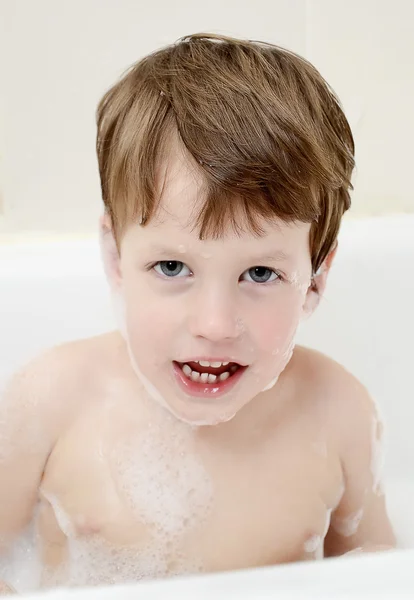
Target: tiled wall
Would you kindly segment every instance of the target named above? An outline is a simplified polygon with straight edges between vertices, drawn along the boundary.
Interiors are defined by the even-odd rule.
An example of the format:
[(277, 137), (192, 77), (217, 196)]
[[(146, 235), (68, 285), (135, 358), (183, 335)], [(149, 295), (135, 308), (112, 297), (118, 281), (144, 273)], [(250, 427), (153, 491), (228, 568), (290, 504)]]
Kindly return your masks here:
[(210, 31), (280, 43), (308, 57), (319, 69), (342, 99), (356, 137), (358, 170), (356, 174), (352, 214), (376, 214), (386, 212), (414, 211), (414, 197), (411, 176), (413, 169), (414, 109), (414, 4), (409, 0), (284, 0), (213, 0), (197, 3), (187, 0), (143, 2), (135, 0), (73, 0), (67, 3), (48, 0), (3, 0), (0, 4), (0, 148), (0, 234), (31, 233), (87, 233), (94, 230), (101, 208), (99, 184), (95, 154), (95, 107), (101, 95), (126, 67), (143, 55), (186, 34), (198, 31)]

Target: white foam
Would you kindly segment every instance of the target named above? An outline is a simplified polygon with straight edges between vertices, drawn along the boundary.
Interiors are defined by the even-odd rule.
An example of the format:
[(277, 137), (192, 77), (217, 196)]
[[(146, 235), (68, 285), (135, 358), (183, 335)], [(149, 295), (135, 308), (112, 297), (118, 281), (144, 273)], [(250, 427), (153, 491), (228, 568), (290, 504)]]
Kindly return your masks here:
[(140, 542), (119, 546), (109, 542), (98, 535), (78, 535), (69, 516), (55, 495), (42, 491), (42, 495), (53, 507), (58, 524), (67, 537), (67, 560), (56, 569), (42, 570), (36, 546), (35, 524), (14, 544), (9, 553), (0, 563), (0, 577), (20, 592), (33, 591), (41, 585), (52, 586), (60, 585), (71, 586), (117, 584), (197, 573), (203, 571), (202, 557), (189, 554), (184, 548), (184, 539), (189, 532), (197, 531), (210, 514), (213, 500), (213, 491), (211, 479), (200, 457), (193, 449), (191, 430), (179, 422), (172, 419), (167, 423), (164, 418), (161, 423), (151, 423), (141, 436), (134, 435), (121, 441), (113, 450), (111, 456), (117, 471), (117, 485), (136, 520), (144, 525), (145, 530)]
[(66, 584), (74, 586), (119, 584), (143, 580), (158, 579), (169, 575), (167, 560), (162, 551), (155, 543), (142, 545), (134, 545), (123, 547), (117, 547), (98, 537), (70, 539), (69, 543), (69, 565)]
[(130, 342), (126, 332), (125, 338), (128, 354), (132, 368), (135, 374), (143, 386), (149, 397), (154, 399), (160, 406), (166, 409), (175, 416), (179, 418), (172, 410), (162, 395), (158, 390), (147, 378), (142, 372), (139, 368), (134, 356)]
[[(115, 463), (120, 480), (120, 486), (129, 507), (139, 522), (145, 523), (151, 540), (143, 546), (132, 546), (128, 548), (107, 550), (103, 547), (99, 550), (101, 558), (105, 564), (111, 559), (112, 565), (108, 571), (111, 580), (124, 581), (168, 576), (202, 571), (202, 562), (196, 557), (187, 555), (182, 548), (183, 539), (187, 533), (196, 529), (206, 520), (211, 511), (213, 498), (212, 482), (199, 456), (188, 448), (190, 433), (181, 423), (175, 422), (175, 430), (169, 430), (163, 425), (151, 424), (141, 437), (122, 441), (112, 452), (112, 459)], [(71, 545), (71, 553), (90, 553), (86, 546), (76, 542)], [(73, 576), (82, 580), (93, 567), (90, 563), (83, 576), (79, 571)], [(87, 562), (88, 558), (82, 560), (82, 570)]]
[(41, 580), (42, 570), (41, 562), (37, 544), (37, 540), (35, 524), (35, 518), (29, 526), (18, 536), (10, 546), (6, 554), (0, 555), (0, 580), (2, 580), (15, 589), (19, 594), (33, 591), (39, 588)]
[[(143, 386), (148, 395), (177, 419), (192, 426), (210, 426), (222, 422), (230, 421), (236, 415), (232, 413), (224, 416), (224, 419), (216, 422), (203, 420), (195, 421), (193, 419), (188, 421), (174, 410), (165, 399), (159, 390), (148, 379), (142, 372), (139, 367), (134, 356), (127, 329), (126, 322), (126, 309), (122, 289), (116, 291), (112, 289), (112, 301), (113, 309), (117, 326), (126, 343), (131, 366), (137, 377)], [(295, 337), (297, 330), (296, 328), (293, 336), (282, 356), (282, 364), (278, 366), (278, 372), (265, 386), (262, 390), (262, 392), (268, 391), (274, 387), (278, 380), (282, 372), (292, 357), (295, 345)], [(239, 335), (242, 335), (245, 330), (245, 325), (239, 317), (236, 321), (236, 325)], [(281, 349), (277, 348), (271, 354), (278, 355)]]
[(53, 509), (57, 523), (63, 533), (69, 538), (75, 536), (75, 529), (73, 524), (69, 516), (58, 501), (57, 497), (43, 490), (42, 489), (42, 494), (44, 498), (48, 501)]
[(305, 553), (317, 553), (315, 558), (323, 558), (323, 554), (324, 550), (323, 545), (325, 538), (329, 529), (331, 519), (332, 509), (327, 509), (325, 522), (323, 530), (321, 534), (315, 534), (313, 535), (305, 541), (304, 548)]
[(212, 503), (212, 486), (211, 481), (199, 457), (185, 447), (188, 443), (182, 433), (163, 432), (152, 426), (139, 441), (125, 442), (117, 448), (114, 456), (121, 479), (122, 488), (132, 510), (140, 520), (147, 524), (155, 526), (158, 533), (171, 539), (182, 533), (183, 530), (197, 526), (206, 518)]
[(326, 519), (324, 529), (322, 534), (322, 538), (325, 539), (329, 529), (331, 521), (331, 517), (333, 510), (334, 509), (327, 509)]
[(262, 392), (268, 391), (268, 390), (272, 389), (277, 382), (279, 378), (279, 375), (277, 375), (270, 381), (268, 385), (267, 385), (263, 388)]
[[(274, 387), (278, 380), (281, 374), (284, 370), (289, 362), (293, 354), (295, 346), (295, 340), (297, 329), (295, 331), (290, 341), (287, 346), (283, 352), (282, 357), (282, 362), (278, 366), (278, 372), (262, 390), (262, 392), (268, 391)], [(272, 356), (276, 356), (280, 354), (281, 350), (280, 348), (275, 348), (272, 352)]]
[(314, 534), (316, 535), (312, 535), (309, 539), (305, 541), (304, 548), (305, 553), (313, 553), (317, 551), (317, 550), (321, 545), (323, 541), (321, 535)]
[(373, 482), (373, 491), (378, 495), (382, 494), (381, 479), (382, 481), (384, 462), (384, 450), (382, 436), (382, 423), (377, 416), (373, 418), (371, 433), (372, 433), (371, 440), (371, 471)]
[[(292, 338), (282, 355), (282, 363), (278, 365), (278, 374), (272, 378), (270, 382), (262, 389), (262, 392), (268, 391), (274, 387), (278, 380), (281, 374), (284, 370), (289, 362), (293, 354), (295, 346), (295, 339), (296, 331)], [(277, 348), (272, 351), (272, 355), (277, 355), (280, 353), (280, 349)]]
[(305, 297), (311, 283), (311, 278), (309, 277), (303, 278), (301, 272), (295, 271), (290, 278), (290, 282), (292, 285), (299, 293), (303, 297)]
[(344, 537), (349, 537), (355, 534), (358, 529), (363, 516), (363, 507), (354, 513), (346, 517), (342, 518), (336, 517), (332, 522), (332, 528), (340, 535)]
[[(135, 374), (143, 387), (149, 398), (154, 400), (162, 408), (166, 410), (168, 414), (173, 415), (176, 419), (193, 427), (208, 426), (216, 424), (211, 420), (187, 420), (173, 409), (167, 402), (161, 393), (148, 379), (142, 372), (138, 366), (132, 350), (126, 325), (126, 311), (124, 299), (121, 291), (113, 291), (112, 298), (112, 304), (118, 329), (125, 341), (131, 366)], [(235, 415), (231, 414), (226, 417), (225, 421), (231, 420)], [(223, 421), (216, 420), (218, 423)]]
[[(135, 374), (149, 397), (156, 401), (158, 405), (165, 409), (177, 419), (182, 420), (181, 416), (176, 413), (173, 410), (165, 400), (163, 396), (159, 391), (146, 377), (139, 368), (134, 356), (130, 342), (126, 324), (126, 308), (124, 299), (122, 294), (122, 290), (116, 291), (112, 289), (112, 303), (114, 315), (117, 327), (123, 338), (126, 344), (128, 354), (131, 366)], [(195, 424), (192, 420), (191, 425)]]

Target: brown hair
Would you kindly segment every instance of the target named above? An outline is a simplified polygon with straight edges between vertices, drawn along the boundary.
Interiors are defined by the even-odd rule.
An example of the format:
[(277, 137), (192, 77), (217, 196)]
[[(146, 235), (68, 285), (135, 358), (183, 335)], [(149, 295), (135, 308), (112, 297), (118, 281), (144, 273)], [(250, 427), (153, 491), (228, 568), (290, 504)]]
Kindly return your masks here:
[(335, 94), (317, 70), (305, 59), (290, 51), (268, 43), (238, 39), (206, 33), (182, 37), (176, 43), (156, 51), (131, 66), (118, 82), (102, 97), (97, 109), (97, 151), (103, 199), (107, 213), (112, 219), (117, 245), (124, 226), (135, 219), (144, 226), (153, 216), (159, 201), (156, 177), (161, 160), (168, 157), (168, 143), (176, 134), (200, 171), (205, 188), (205, 200), (195, 220), (200, 238), (221, 236), (230, 224), (238, 232), (242, 222), (260, 236), (260, 219), (282, 218), (287, 223), (295, 220), (311, 223), (310, 246), (313, 271), (317, 270), (336, 242), (342, 216), (350, 206), (351, 177), (354, 166), (354, 142), (350, 127)]

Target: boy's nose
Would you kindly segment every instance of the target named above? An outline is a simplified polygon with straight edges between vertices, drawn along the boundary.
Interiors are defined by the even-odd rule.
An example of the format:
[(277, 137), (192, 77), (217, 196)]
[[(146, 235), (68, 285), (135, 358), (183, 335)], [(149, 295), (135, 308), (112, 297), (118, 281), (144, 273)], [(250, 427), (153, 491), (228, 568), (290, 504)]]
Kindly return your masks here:
[(202, 337), (211, 341), (216, 342), (227, 339), (234, 339), (240, 336), (243, 330), (241, 319), (237, 317), (237, 313), (234, 300), (228, 295), (224, 293), (216, 294), (209, 293), (205, 294), (201, 294), (194, 300), (189, 321), (189, 327), (191, 334), (195, 337)]

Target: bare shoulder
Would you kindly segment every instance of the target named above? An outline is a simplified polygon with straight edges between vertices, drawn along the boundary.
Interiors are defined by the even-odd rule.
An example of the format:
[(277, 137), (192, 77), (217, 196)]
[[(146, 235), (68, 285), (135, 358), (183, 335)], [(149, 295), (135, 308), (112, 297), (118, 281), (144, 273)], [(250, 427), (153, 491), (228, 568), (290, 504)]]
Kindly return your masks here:
[(303, 398), (308, 407), (328, 419), (330, 425), (345, 445), (351, 440), (357, 438), (364, 439), (376, 423), (381, 428), (376, 402), (362, 382), (342, 365), (330, 357), (314, 349), (298, 346), (293, 354), (292, 375), (295, 381), (295, 388), (297, 396)]
[(292, 376), (298, 380), (299, 384), (305, 385), (316, 393), (321, 393), (323, 396), (326, 392), (331, 396), (334, 391), (334, 395), (336, 399), (343, 394), (348, 395), (352, 392), (355, 394), (366, 394), (367, 392), (361, 381), (342, 365), (334, 359), (319, 351), (303, 346), (296, 346), (295, 350), (292, 357)]
[(17, 447), (23, 456), (25, 452), (33, 454), (33, 448), (46, 456), (54, 446), (57, 440), (70, 422), (93, 401), (95, 382), (100, 380), (99, 372), (109, 372), (108, 366), (116, 352), (115, 337), (109, 335), (62, 344), (41, 353), (17, 371), (6, 383), (0, 395), (0, 462), (6, 456), (12, 456)]
[(97, 372), (108, 359), (109, 354), (114, 345), (113, 334), (106, 334), (101, 336), (68, 342), (46, 350), (38, 355), (13, 374), (6, 383), (2, 396), (6, 404), (12, 404), (16, 408), (20, 405), (28, 409), (35, 406), (37, 415), (43, 410), (57, 409), (66, 413), (76, 407), (76, 402), (81, 396), (79, 392), (80, 388), (87, 386)]
[(324, 407), (333, 411), (341, 418), (348, 416), (353, 418), (356, 413), (360, 414), (367, 411), (372, 414), (375, 404), (368, 391), (362, 382), (342, 365), (332, 358), (316, 350), (302, 346), (297, 346), (292, 357), (291, 376), (294, 380), (296, 393), (301, 396), (306, 389), (305, 398), (309, 398), (312, 403), (323, 403)]

